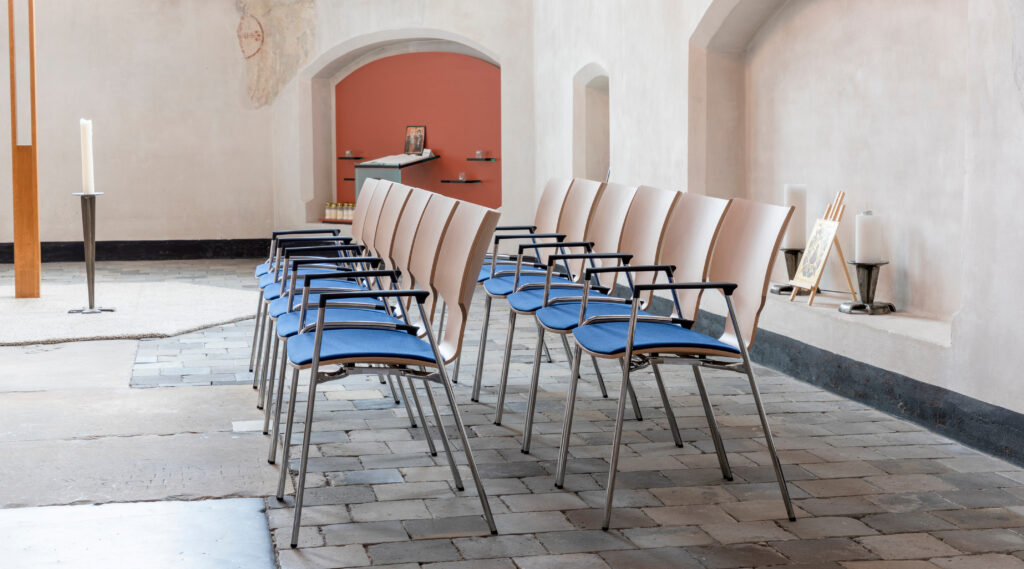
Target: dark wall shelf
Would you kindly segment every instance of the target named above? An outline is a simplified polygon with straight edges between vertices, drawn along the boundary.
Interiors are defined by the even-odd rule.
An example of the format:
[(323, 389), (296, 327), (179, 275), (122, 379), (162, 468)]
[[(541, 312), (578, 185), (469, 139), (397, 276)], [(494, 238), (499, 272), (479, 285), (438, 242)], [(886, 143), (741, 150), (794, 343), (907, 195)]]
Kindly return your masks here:
[(496, 158), (482, 158), (470, 157), (465, 159), (468, 161), (472, 161), (491, 162), (496, 161)]
[(467, 184), (474, 183), (482, 183), (482, 180), (475, 179), (459, 180), (441, 180), (442, 183), (463, 183)]
[(338, 160), (363, 160), (363, 156), (340, 156), (339, 155)]
[(355, 181), (355, 178), (343, 178), (343, 181)]
[(349, 219), (325, 219), (321, 218), (319, 221), (326, 224), (340, 224), (351, 225), (353, 220)]

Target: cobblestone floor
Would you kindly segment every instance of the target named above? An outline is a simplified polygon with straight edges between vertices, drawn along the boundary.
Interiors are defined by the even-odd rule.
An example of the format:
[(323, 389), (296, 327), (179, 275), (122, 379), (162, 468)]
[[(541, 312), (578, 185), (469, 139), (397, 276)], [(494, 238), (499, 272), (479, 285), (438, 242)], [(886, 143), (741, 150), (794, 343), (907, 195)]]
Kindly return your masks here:
[[(443, 455), (428, 456), (422, 429), (410, 429), (403, 406), (395, 405), (375, 377), (352, 377), (325, 384), (319, 393), (299, 550), (288, 548), (293, 502), (268, 498), (270, 524), (281, 567), (319, 568), (385, 566), (392, 569), (685, 568), (775, 567), (897, 569), (1024, 567), (1024, 471), (908, 423), (761, 367), (757, 374), (798, 514), (797, 522), (787, 521), (745, 379), (720, 372), (706, 375), (723, 432), (736, 479), (723, 480), (689, 368), (665, 368), (664, 376), (686, 445), (680, 449), (673, 444), (651, 373), (634, 374), (645, 420), (626, 422), (612, 531), (599, 530), (616, 400), (600, 398), (592, 370), (585, 363), (565, 490), (555, 489), (552, 478), (568, 376), (565, 353), (551, 341), (554, 363), (544, 364), (532, 454), (519, 452), (533, 341), (533, 325), (520, 324), (514, 346), (506, 413), (502, 427), (492, 424), (507, 312), (494, 311), (481, 404), (469, 402), (469, 388), (478, 338), (478, 317), (470, 322), (466, 355), (456, 392), (501, 535), (489, 536), (467, 471), (467, 490), (455, 490)], [(602, 364), (611, 394), (619, 391), (615, 363)], [(473, 315), (482, 315), (479, 293)]]
[(140, 340), (132, 372), (131, 386), (140, 388), (182, 386), (252, 384), (252, 375), (247, 371), (252, 333), (252, 321), (219, 326), (167, 338)]

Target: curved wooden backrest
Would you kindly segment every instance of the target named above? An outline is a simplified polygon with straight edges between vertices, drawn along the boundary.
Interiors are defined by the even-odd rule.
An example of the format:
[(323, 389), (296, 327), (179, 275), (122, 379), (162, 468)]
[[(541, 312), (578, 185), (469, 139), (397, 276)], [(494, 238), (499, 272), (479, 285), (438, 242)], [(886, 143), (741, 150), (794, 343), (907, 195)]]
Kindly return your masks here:
[(438, 264), (440, 245), (459, 201), (439, 194), (432, 194), (426, 206), (414, 239), (409, 268), (415, 286), (432, 293), (425, 308), (429, 322), (433, 321), (436, 304), (436, 292), (433, 287), (434, 275)]
[[(585, 240), (595, 243), (594, 252), (620, 252), (620, 242), (624, 223), (628, 211), (637, 191), (637, 186), (630, 186), (614, 183), (606, 183), (599, 199), (594, 207), (594, 211), (587, 229)], [(604, 286), (612, 286), (615, 281), (615, 274), (605, 274), (599, 279)], [(597, 263), (601, 266), (614, 266), (617, 262), (610, 260), (602, 260)]]
[(368, 205), (367, 211), (363, 222), (361, 235), (358, 237), (364, 245), (366, 245), (372, 254), (379, 256), (374, 244), (378, 222), (382, 211), (383, 205), (392, 186), (392, 182), (384, 180), (379, 180), (374, 195)]
[[(666, 228), (658, 263), (676, 266), (673, 278), (675, 282), (696, 282), (705, 281), (715, 241), (730, 201), (691, 193), (682, 193), (666, 222)], [(701, 296), (701, 290), (680, 290), (676, 291), (681, 311), (680, 317), (692, 320), (696, 319)]]
[(412, 188), (406, 205), (399, 220), (392, 247), (392, 257), (397, 268), (402, 271), (402, 288), (412, 288), (412, 276), (409, 269), (415, 236), (427, 205), (432, 193), (418, 188)]
[[(603, 189), (603, 183), (581, 178), (574, 178), (564, 201), (557, 229), (558, 233), (566, 235), (565, 241), (581, 241), (585, 238), (587, 228), (593, 217), (595, 203), (599, 200)], [(570, 268), (573, 274), (579, 274), (584, 261), (578, 260), (570, 263)], [(573, 249), (573, 251), (582, 252), (582, 249)], [(553, 250), (547, 250), (546, 253), (550, 254)]]
[(393, 183), (383, 204), (377, 224), (374, 241), (374, 248), (390, 268), (394, 268), (393, 247), (395, 234), (398, 228), (398, 224), (410, 195), (412, 188), (400, 183)]
[(559, 220), (572, 180), (553, 178), (547, 182), (539, 200), (534, 220), (534, 224), (540, 233), (550, 233), (557, 232)]
[[(723, 220), (715, 245), (708, 274), (708, 280), (731, 282), (738, 285), (733, 295), (733, 303), (742, 336), (748, 347), (753, 343), (759, 316), (764, 304), (774, 261), (793, 208), (755, 202), (734, 197)], [(731, 323), (727, 317), (725, 331), (720, 339), (725, 342), (738, 347), (738, 343)]]
[(372, 200), (378, 185), (378, 179), (374, 178), (367, 178), (363, 185), (356, 202), (351, 225), (352, 235), (354, 239), (361, 241), (362, 237), (363, 225), (369, 205)]
[(467, 202), (459, 202), (439, 248), (440, 252), (433, 282), (434, 288), (448, 307), (448, 317), (442, 337), (439, 341), (439, 348), (446, 363), (454, 360), (460, 352), (473, 293), (476, 287), (478, 268), (482, 263), (492, 235), (501, 215), (495, 210)]
[[(666, 190), (648, 186), (640, 186), (637, 190), (624, 222), (620, 241), (619, 252), (633, 254), (630, 264), (635, 265), (653, 264), (657, 261), (666, 227), (666, 221), (682, 193), (674, 190)], [(633, 279), (635, 284), (653, 283), (657, 275), (651, 272), (634, 274)], [(649, 302), (652, 294), (648, 293), (642, 297), (645, 307)]]

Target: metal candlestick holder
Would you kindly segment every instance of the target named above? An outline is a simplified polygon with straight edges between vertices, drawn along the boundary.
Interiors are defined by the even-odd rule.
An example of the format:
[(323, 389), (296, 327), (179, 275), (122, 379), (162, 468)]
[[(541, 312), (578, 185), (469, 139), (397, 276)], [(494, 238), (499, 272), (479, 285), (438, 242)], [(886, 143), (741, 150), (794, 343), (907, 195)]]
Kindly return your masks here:
[(888, 260), (874, 263), (862, 263), (849, 260), (849, 264), (855, 265), (858, 282), (859, 294), (861, 302), (847, 301), (840, 304), (839, 311), (848, 314), (866, 314), (871, 315), (888, 314), (897, 310), (893, 304), (885, 302), (874, 302), (874, 298), (877, 284), (878, 274), (882, 265), (888, 264)]
[[(784, 253), (788, 278), (789, 280), (793, 279), (795, 275), (804, 251), (802, 248), (783, 248), (779, 249)], [(778, 295), (790, 295), (793, 291), (793, 286), (789, 284), (772, 284), (769, 289), (770, 293)], [(801, 289), (797, 292), (798, 296), (809, 295), (810, 290)]]
[(80, 197), (82, 216), (84, 240), (84, 254), (86, 266), (88, 293), (88, 307), (69, 310), (68, 313), (94, 314), (107, 311), (114, 312), (115, 308), (97, 307), (94, 302), (95, 276), (95, 210), (96, 196), (103, 195), (102, 191), (93, 193), (76, 193), (72, 194)]

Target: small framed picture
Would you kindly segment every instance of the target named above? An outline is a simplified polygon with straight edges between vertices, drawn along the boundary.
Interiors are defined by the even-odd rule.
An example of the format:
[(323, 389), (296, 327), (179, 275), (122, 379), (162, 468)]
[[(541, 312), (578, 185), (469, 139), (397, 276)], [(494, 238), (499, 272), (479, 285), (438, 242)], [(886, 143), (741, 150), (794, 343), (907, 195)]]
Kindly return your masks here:
[(423, 151), (425, 143), (425, 126), (407, 126), (406, 131), (404, 151), (405, 154), (421, 154)]

